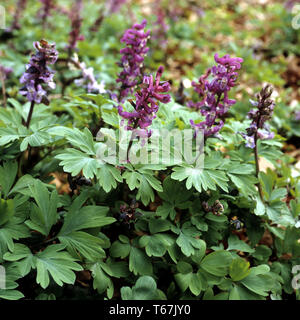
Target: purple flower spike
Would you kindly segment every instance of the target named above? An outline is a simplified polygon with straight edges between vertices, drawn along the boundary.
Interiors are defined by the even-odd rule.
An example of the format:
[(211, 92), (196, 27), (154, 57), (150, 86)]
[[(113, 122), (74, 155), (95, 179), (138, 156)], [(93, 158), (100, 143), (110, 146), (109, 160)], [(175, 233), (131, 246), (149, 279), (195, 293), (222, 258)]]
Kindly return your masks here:
[(267, 85), (261, 90), (259, 94), (256, 95), (257, 101), (250, 100), (250, 103), (258, 109), (251, 109), (248, 114), (248, 118), (252, 119), (252, 122), (249, 128), (246, 129), (247, 133), (240, 133), (246, 141), (246, 146), (251, 148), (255, 148), (257, 138), (258, 139), (270, 139), (274, 138), (274, 133), (270, 131), (269, 125), (265, 122), (270, 119), (271, 119), (275, 105), (274, 101), (270, 98), (273, 90), (271, 86)]
[(143, 82), (140, 86), (141, 89), (135, 94), (136, 98), (136, 104), (133, 103), (135, 109), (133, 112), (129, 112), (123, 111), (122, 105), (117, 108), (119, 113), (124, 119), (129, 119), (127, 129), (132, 130), (139, 128), (143, 129), (150, 134), (146, 129), (148, 127), (152, 124), (152, 121), (156, 116), (159, 106), (158, 102), (164, 103), (168, 103), (171, 99), (168, 94), (163, 94), (170, 90), (170, 86), (168, 82), (162, 82), (160, 81), (164, 68), (160, 66), (154, 80), (152, 75), (148, 76), (144, 76)]
[(80, 31), (82, 22), (81, 13), (83, 8), (83, 4), (82, 0), (75, 0), (71, 8), (71, 10), (69, 16), (71, 23), (71, 30), (69, 34), (69, 42), (68, 46), (69, 50), (74, 50), (77, 46), (77, 42), (80, 41), (84, 40), (84, 36), (80, 34)]
[(27, 97), (28, 101), (33, 101), (36, 103), (43, 103), (47, 105), (50, 103), (47, 97), (47, 92), (43, 89), (42, 84), (46, 85), (51, 89), (55, 89), (55, 84), (53, 80), (54, 72), (47, 66), (50, 64), (54, 64), (58, 57), (58, 53), (55, 48), (55, 44), (51, 44), (44, 40), (39, 41), (41, 42), (34, 42), (34, 46), (36, 50), (36, 53), (32, 55), (28, 65), (27, 64), (25, 73), (21, 76), (20, 81), (25, 86), (20, 89), (19, 93)]
[(200, 77), (197, 83), (193, 81), (192, 85), (199, 96), (201, 100), (198, 102), (189, 101), (188, 106), (200, 110), (201, 114), (206, 117), (205, 121), (195, 124), (191, 119), (191, 124), (196, 130), (196, 132), (203, 129), (205, 137), (217, 134), (220, 131), (224, 124), (224, 116), (228, 110), (236, 101), (228, 98), (228, 93), (232, 87), (236, 86), (236, 82), (238, 74), (236, 71), (241, 68), (242, 58), (232, 58), (228, 55), (221, 57), (216, 53), (214, 57), (217, 65), (207, 70), (205, 74)]
[(237, 70), (241, 68), (241, 64), (243, 61), (243, 59), (238, 57), (235, 58), (231, 58), (229, 54), (226, 55), (221, 58), (219, 56), (217, 52), (214, 57), (216, 62), (221, 65), (225, 66), (226, 68), (230, 67), (234, 70)]
[(147, 42), (151, 31), (144, 32), (144, 29), (148, 21), (143, 20), (141, 24), (134, 24), (132, 28), (126, 30), (120, 41), (126, 43), (126, 47), (120, 50), (120, 53), (123, 54), (119, 66), (123, 68), (121, 72), (118, 77), (117, 82), (121, 82), (121, 86), (119, 100), (123, 101), (125, 97), (126, 97), (133, 92), (133, 88), (138, 84), (138, 78), (143, 76), (142, 70), (143, 66), (144, 58), (150, 48), (146, 48)]

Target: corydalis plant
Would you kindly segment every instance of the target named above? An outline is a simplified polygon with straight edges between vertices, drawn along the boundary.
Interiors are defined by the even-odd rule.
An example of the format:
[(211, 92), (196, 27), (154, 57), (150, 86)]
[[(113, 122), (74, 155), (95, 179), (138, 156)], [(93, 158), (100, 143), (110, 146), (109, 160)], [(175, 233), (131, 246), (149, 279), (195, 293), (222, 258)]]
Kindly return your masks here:
[(236, 103), (234, 99), (229, 99), (228, 94), (232, 87), (236, 86), (236, 82), (238, 74), (236, 71), (240, 69), (243, 59), (238, 57), (232, 59), (229, 54), (220, 58), (216, 52), (214, 58), (217, 65), (207, 70), (205, 74), (200, 77), (197, 83), (193, 81), (192, 84), (195, 90), (198, 94), (201, 100), (196, 103), (190, 101), (188, 105), (200, 110), (201, 114), (205, 117), (205, 121), (195, 124), (193, 120), (190, 120), (191, 125), (197, 130), (195, 131), (203, 130), (205, 137), (218, 133), (224, 124), (224, 116), (232, 105)]
[(24, 95), (30, 102), (49, 104), (49, 101), (47, 97), (47, 92), (43, 88), (43, 84), (47, 86), (51, 89), (55, 89), (55, 84), (53, 78), (55, 72), (48, 67), (49, 64), (54, 64), (58, 57), (58, 53), (55, 48), (55, 44), (51, 44), (44, 40), (39, 41), (41, 42), (34, 42), (34, 46), (36, 50), (36, 53), (32, 55), (28, 65), (26, 66), (26, 70), (20, 79), (20, 82), (25, 85), (20, 90), (20, 94)]
[(20, 19), (24, 10), (25, 10), (27, 2), (27, 0), (20, 0), (17, 2), (15, 14), (14, 15), (12, 24), (10, 29), (11, 31), (16, 29), (20, 29)]
[(120, 41), (125, 43), (127, 46), (119, 51), (123, 55), (119, 64), (123, 69), (119, 75), (117, 81), (122, 83), (120, 90), (119, 99), (122, 102), (128, 94), (133, 92), (133, 88), (138, 84), (138, 78), (143, 76), (142, 68), (143, 68), (144, 57), (149, 50), (146, 46), (151, 31), (143, 31), (148, 21), (143, 20), (141, 24), (134, 24), (133, 27), (127, 30), (126, 31)]
[[(246, 129), (247, 133), (248, 134), (242, 133), (242, 136), (247, 140), (246, 147), (254, 148), (254, 152), (256, 171), (256, 176), (258, 179), (260, 170), (259, 165), (258, 152), (257, 143), (258, 139), (272, 139), (275, 134), (269, 131), (269, 127), (266, 123), (272, 116), (275, 104), (273, 100), (270, 98), (272, 94), (273, 88), (269, 85), (267, 85), (256, 95), (257, 101), (250, 100), (251, 104), (258, 109), (253, 109), (248, 113), (248, 117), (253, 120), (250, 127)], [(260, 182), (258, 182), (257, 185), (261, 201), (264, 202), (264, 199), (262, 189)]]
[(87, 67), (85, 63), (86, 62), (80, 62), (77, 55), (74, 56), (76, 57), (70, 60), (70, 61), (76, 68), (80, 70), (82, 74), (81, 78), (75, 80), (74, 82), (78, 87), (82, 87), (86, 89), (88, 93), (99, 93), (101, 94), (106, 92), (105, 88), (104, 87), (104, 81), (101, 81), (101, 83), (98, 83), (95, 77), (94, 73), (94, 69), (91, 67)]
[(255, 148), (258, 139), (271, 139), (274, 137), (274, 133), (270, 132), (269, 125), (265, 122), (270, 119), (271, 119), (275, 105), (274, 101), (270, 98), (272, 94), (273, 88), (269, 85), (267, 85), (256, 95), (257, 101), (250, 100), (250, 103), (258, 109), (252, 109), (248, 114), (248, 118), (253, 120), (250, 127), (246, 129), (247, 133), (248, 134), (242, 133), (242, 135), (246, 140), (246, 146), (251, 148)]
[(21, 76), (20, 82), (25, 85), (20, 89), (19, 93), (26, 97), (31, 104), (26, 124), (27, 129), (30, 123), (35, 103), (43, 103), (48, 105), (49, 103), (46, 90), (44, 90), (42, 85), (46, 85), (51, 89), (55, 89), (55, 84), (53, 78), (55, 72), (51, 70), (48, 66), (50, 64), (54, 64), (58, 57), (58, 53), (55, 48), (55, 44), (51, 44), (44, 40), (39, 41), (41, 42), (34, 42), (34, 46), (36, 50), (36, 53), (32, 55), (28, 65), (26, 67), (26, 72)]
[(170, 84), (166, 81), (162, 82), (160, 81), (164, 68), (160, 66), (157, 72), (154, 80), (152, 75), (148, 76), (144, 76), (143, 82), (140, 86), (140, 90), (137, 91), (135, 95), (136, 97), (136, 103), (132, 103), (135, 109), (133, 112), (129, 112), (123, 111), (123, 107), (119, 104), (118, 109), (119, 115), (128, 120), (127, 130), (133, 130), (139, 128), (149, 135), (149, 133), (146, 128), (150, 126), (153, 120), (156, 116), (159, 106), (159, 102), (164, 103), (168, 103), (170, 100), (170, 95), (164, 94), (170, 90)]
[(82, 0), (76, 0), (73, 4), (70, 12), (69, 17), (71, 21), (71, 30), (69, 34), (69, 43), (68, 45), (69, 53), (77, 47), (77, 42), (80, 41), (84, 40), (84, 36), (80, 34), (81, 27), (82, 21), (81, 13), (83, 8), (83, 5)]
[(43, 24), (43, 29), (45, 29), (47, 22), (48, 17), (51, 15), (51, 11), (56, 8), (55, 0), (40, 0), (40, 1), (42, 4), (42, 6), (38, 13), (38, 16), (41, 20)]

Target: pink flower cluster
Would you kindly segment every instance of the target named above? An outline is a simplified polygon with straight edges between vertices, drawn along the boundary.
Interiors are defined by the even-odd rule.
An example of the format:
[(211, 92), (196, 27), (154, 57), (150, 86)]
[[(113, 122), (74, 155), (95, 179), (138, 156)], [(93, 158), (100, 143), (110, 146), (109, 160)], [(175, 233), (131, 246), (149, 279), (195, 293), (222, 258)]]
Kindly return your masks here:
[(193, 107), (200, 110), (201, 114), (205, 117), (205, 121), (196, 124), (193, 120), (190, 120), (191, 125), (196, 129), (196, 134), (199, 130), (203, 130), (205, 136), (210, 136), (216, 134), (224, 126), (223, 118), (228, 110), (236, 101), (229, 98), (228, 94), (232, 87), (236, 86), (236, 82), (238, 74), (236, 71), (240, 69), (243, 59), (238, 57), (233, 58), (228, 55), (221, 57), (216, 53), (214, 57), (217, 64), (211, 68), (207, 70), (207, 72), (199, 78), (198, 83), (192, 82), (193, 87), (198, 94), (201, 100), (195, 103), (191, 101), (188, 104), (189, 107)]
[[(133, 112), (129, 112), (123, 111), (123, 107), (119, 104), (118, 110), (119, 114), (125, 119), (128, 119), (128, 124), (127, 129), (132, 130), (138, 128), (145, 129), (151, 125), (153, 120), (156, 116), (159, 106), (159, 102), (164, 103), (168, 103), (170, 100), (170, 95), (164, 94), (170, 90), (170, 84), (167, 82), (161, 82), (160, 80), (164, 69), (161, 65), (158, 69), (155, 79), (154, 80), (152, 75), (148, 76), (144, 76), (143, 82), (140, 86), (140, 88), (135, 95), (136, 97), (136, 102), (134, 105), (135, 110)], [(146, 129), (145, 132), (149, 133)]]
[(119, 64), (123, 69), (119, 75), (117, 81), (121, 83), (121, 86), (119, 100), (122, 101), (128, 94), (133, 92), (133, 88), (138, 84), (138, 78), (143, 76), (142, 71), (144, 57), (149, 50), (146, 46), (150, 33), (150, 31), (145, 32), (144, 29), (148, 21), (143, 20), (141, 24), (134, 24), (133, 27), (127, 30), (120, 41), (125, 43), (127, 46), (119, 51), (123, 55), (121, 59), (121, 63)]

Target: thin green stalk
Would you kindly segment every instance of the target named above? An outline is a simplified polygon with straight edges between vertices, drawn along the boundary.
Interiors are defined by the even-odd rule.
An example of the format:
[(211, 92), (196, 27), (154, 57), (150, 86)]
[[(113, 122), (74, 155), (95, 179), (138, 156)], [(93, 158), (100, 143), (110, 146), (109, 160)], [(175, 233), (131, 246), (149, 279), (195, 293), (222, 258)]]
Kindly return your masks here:
[[(254, 139), (255, 146), (254, 149), (255, 160), (256, 172), (256, 176), (259, 180), (259, 175), (260, 170), (259, 165), (259, 161), (257, 145), (258, 139), (257, 132), (255, 132)], [(260, 182), (261, 181), (258, 181), (257, 185), (260, 197), (262, 202), (264, 203), (264, 201), (262, 189)]]
[(32, 101), (31, 104), (27, 120), (25, 125), (26, 125), (27, 128), (29, 128), (30, 123), (32, 116), (33, 111), (35, 103), (36, 102)]
[[(29, 112), (27, 119), (26, 124), (25, 124), (28, 129), (29, 127), (32, 116), (35, 103), (34, 101), (31, 101), (31, 104)], [(29, 144), (28, 151), (28, 157), (27, 162), (30, 163), (31, 161), (31, 149), (32, 149), (30, 145)]]

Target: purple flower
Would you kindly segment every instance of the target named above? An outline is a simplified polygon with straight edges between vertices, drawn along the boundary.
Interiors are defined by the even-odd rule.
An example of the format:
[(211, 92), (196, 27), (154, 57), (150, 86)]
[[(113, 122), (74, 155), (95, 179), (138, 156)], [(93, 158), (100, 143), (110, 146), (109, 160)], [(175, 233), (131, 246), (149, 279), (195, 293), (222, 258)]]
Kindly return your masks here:
[(49, 104), (47, 96), (47, 92), (43, 89), (42, 84), (46, 84), (50, 89), (55, 89), (55, 84), (53, 80), (54, 72), (47, 66), (50, 64), (54, 64), (58, 57), (58, 53), (55, 48), (55, 44), (51, 44), (44, 40), (39, 41), (41, 42), (34, 42), (34, 46), (36, 50), (36, 53), (32, 55), (28, 65), (27, 64), (25, 73), (21, 76), (20, 81), (24, 86), (20, 89), (19, 94), (26, 96), (29, 101), (33, 101), (39, 103)]
[(81, 62), (76, 64), (80, 69), (82, 73), (82, 78), (78, 79), (74, 81), (76, 85), (85, 88), (90, 93), (105, 93), (106, 91), (104, 88), (104, 83), (103, 81), (99, 84), (95, 78), (94, 73), (94, 69), (91, 67), (87, 68), (85, 63)]
[(231, 58), (228, 54), (220, 58), (216, 52), (214, 58), (217, 65), (207, 70), (206, 73), (199, 78), (198, 83), (192, 82), (195, 92), (197, 92), (201, 100), (195, 103), (191, 100), (188, 104), (189, 107), (193, 107), (200, 110), (201, 114), (206, 117), (205, 121), (195, 124), (193, 120), (190, 120), (191, 125), (196, 129), (196, 135), (198, 130), (203, 130), (205, 136), (209, 136), (217, 134), (224, 125), (224, 116), (228, 110), (236, 101), (228, 98), (228, 93), (232, 87), (236, 86), (236, 82), (238, 74), (236, 71), (241, 68), (242, 58)]
[(47, 92), (42, 88), (41, 84), (36, 85), (34, 80), (30, 80), (27, 85), (26, 88), (21, 89), (19, 92), (21, 94), (25, 96), (28, 100), (29, 101), (33, 101), (36, 103), (41, 103), (44, 97), (46, 96)]
[(257, 139), (270, 139), (274, 138), (274, 133), (270, 132), (270, 128), (266, 121), (271, 119), (275, 105), (274, 101), (270, 98), (273, 90), (271, 86), (267, 84), (260, 92), (260, 93), (256, 95), (257, 101), (250, 100), (250, 103), (258, 109), (253, 109), (248, 112), (248, 118), (253, 120), (250, 127), (246, 129), (247, 133), (240, 133), (246, 141), (246, 146), (251, 148), (255, 148)]
[(243, 137), (246, 141), (246, 142), (245, 146), (249, 148), (252, 148), (252, 150), (255, 146), (254, 136), (248, 136), (247, 134), (243, 133), (241, 133)]
[(133, 199), (130, 205), (124, 204), (120, 205), (120, 209), (119, 218), (120, 220), (127, 224), (134, 223), (140, 215), (141, 217), (142, 215), (141, 213), (137, 211), (139, 206), (135, 199)]
[(171, 99), (168, 94), (163, 94), (170, 90), (170, 84), (167, 82), (161, 82), (160, 79), (162, 75), (164, 69), (161, 65), (158, 69), (155, 79), (154, 80), (152, 75), (148, 76), (144, 76), (143, 82), (140, 86), (141, 89), (135, 94), (137, 103), (133, 104), (135, 109), (133, 112), (129, 112), (123, 111), (123, 108), (120, 104), (118, 107), (118, 112), (124, 119), (128, 119), (128, 123), (127, 130), (133, 130), (138, 127), (142, 129), (149, 134), (146, 128), (152, 124), (152, 120), (156, 117), (156, 113), (159, 107), (159, 102), (164, 103), (168, 103)]
[(295, 121), (300, 121), (300, 110), (298, 111), (296, 111), (295, 114)]
[(127, 30), (126, 31), (120, 41), (125, 43), (126, 47), (120, 50), (120, 53), (123, 54), (119, 66), (124, 68), (121, 72), (118, 77), (117, 82), (121, 82), (121, 86), (119, 100), (122, 101), (128, 94), (133, 92), (133, 88), (137, 85), (138, 81), (137, 78), (143, 76), (142, 69), (143, 67), (144, 57), (150, 48), (146, 48), (147, 42), (151, 31), (144, 32), (144, 29), (148, 21), (143, 20), (141, 24), (134, 24), (133, 27)]
[(82, 0), (75, 0), (73, 4), (70, 11), (69, 18), (71, 22), (71, 30), (69, 34), (69, 42), (68, 46), (69, 50), (75, 49), (77, 45), (77, 41), (81, 41), (84, 40), (84, 36), (80, 34), (80, 31), (82, 22), (81, 13), (83, 8), (83, 4)]

